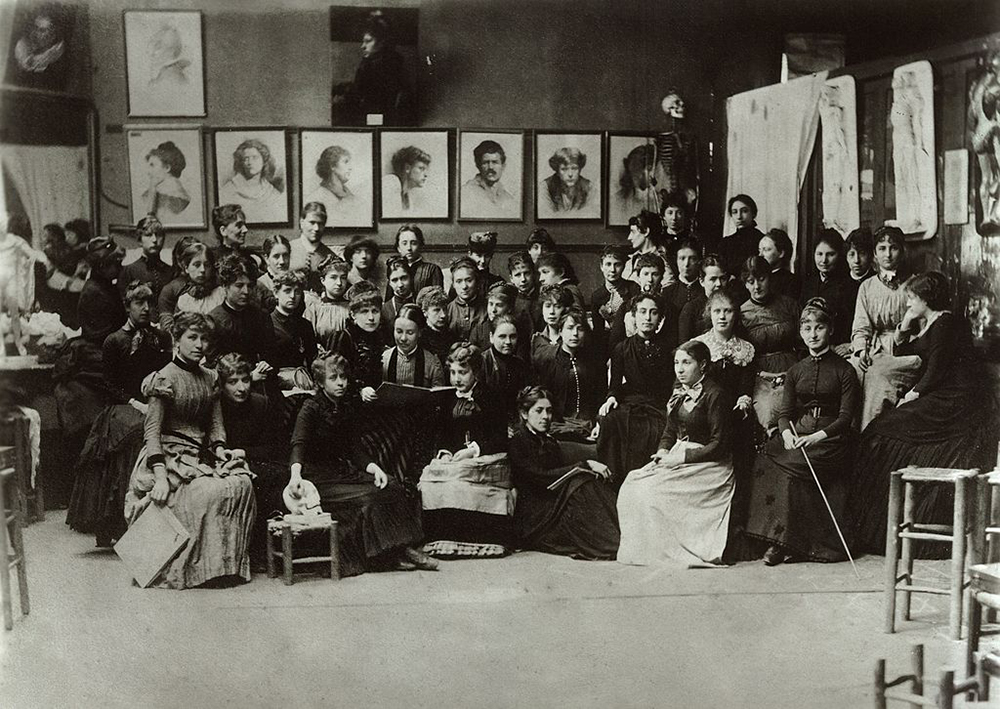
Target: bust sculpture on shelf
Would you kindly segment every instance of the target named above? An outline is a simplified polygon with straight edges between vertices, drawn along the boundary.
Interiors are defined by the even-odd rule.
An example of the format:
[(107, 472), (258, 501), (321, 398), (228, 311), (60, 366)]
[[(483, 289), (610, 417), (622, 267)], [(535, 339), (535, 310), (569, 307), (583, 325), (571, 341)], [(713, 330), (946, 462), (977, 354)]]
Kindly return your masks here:
[(668, 131), (658, 134), (656, 144), (656, 162), (654, 172), (657, 189), (662, 196), (675, 193), (683, 196), (687, 203), (689, 216), (696, 214), (699, 191), (699, 175), (697, 157), (697, 144), (694, 136), (683, 127), (686, 115), (685, 102), (677, 90), (671, 89), (662, 100), (661, 107), (666, 117)]

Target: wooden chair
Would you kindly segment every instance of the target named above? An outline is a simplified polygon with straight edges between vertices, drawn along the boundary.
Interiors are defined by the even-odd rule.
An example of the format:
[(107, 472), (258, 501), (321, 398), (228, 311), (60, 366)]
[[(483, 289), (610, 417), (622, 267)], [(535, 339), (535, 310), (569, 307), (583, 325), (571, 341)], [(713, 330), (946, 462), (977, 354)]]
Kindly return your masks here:
[[(979, 471), (942, 468), (920, 468), (911, 466), (891, 473), (886, 541), (885, 578), (886, 611), (885, 620), (885, 633), (895, 633), (896, 611), (896, 593), (903, 593), (901, 613), (903, 620), (910, 620), (911, 597), (913, 593), (950, 595), (949, 633), (952, 639), (960, 640), (967, 551), (974, 562), (981, 558), (984, 538), (981, 532), (974, 532), (977, 522), (973, 500), (978, 500), (980, 495), (973, 495)], [(914, 557), (913, 540), (919, 540), (950, 544), (952, 549), (952, 561), (949, 588), (914, 584), (913, 579)], [(951, 525), (923, 524), (914, 519), (916, 485), (923, 484), (951, 484), (954, 488), (954, 502), (953, 521)], [(898, 567), (901, 560), (904, 568), (902, 575), (898, 575)]]
[[(956, 697), (962, 694), (970, 694), (969, 700), (977, 694), (984, 703), (967, 701), (963, 706), (968, 707), (989, 707), (988, 696), (982, 696), (980, 679), (972, 678), (959, 682), (955, 682), (955, 672), (950, 670), (942, 671), (939, 677), (936, 695), (929, 696), (924, 694), (932, 683), (926, 683), (924, 675), (924, 645), (914, 645), (911, 654), (912, 671), (908, 674), (901, 675), (891, 680), (886, 679), (886, 660), (880, 659), (876, 662), (875, 677), (875, 709), (887, 709), (889, 701), (904, 702), (912, 709), (923, 707), (938, 709), (954, 709)], [(909, 691), (893, 690), (901, 684), (909, 684)]]
[[(339, 580), (339, 547), (337, 533), (337, 521), (326, 518), (321, 521), (304, 524), (289, 523), (281, 519), (270, 519), (267, 524), (266, 549), (267, 572), (269, 578), (275, 578), (277, 574), (275, 559), (281, 557), (283, 564), (283, 580), (285, 585), (292, 585), (294, 565), (326, 562), (330, 563), (330, 576), (333, 581)], [(326, 531), (329, 536), (329, 556), (319, 556), (294, 558), (293, 547), (293, 539), (305, 532), (316, 532)], [(278, 535), (282, 539), (282, 549), (279, 553), (274, 547), (274, 540)]]
[(1000, 658), (995, 655), (984, 654), (981, 658), (979, 651), (980, 640), (983, 634), (982, 623), (983, 609), (1000, 610), (1000, 563), (972, 565), (969, 570), (969, 611), (968, 632), (966, 644), (966, 669), (969, 676), (978, 675), (983, 682), (986, 698), (989, 694), (989, 677), (1000, 677)]
[(28, 615), (30, 611), (26, 565), (22, 533), (23, 513), (14, 502), (16, 493), (14, 491), (8, 504), (8, 487), (17, 484), (14, 468), (6, 467), (0, 471), (0, 512), (4, 517), (3, 523), (0, 527), (0, 590), (2, 601), (5, 630), (13, 630), (13, 603), (10, 574), (11, 569), (17, 569), (21, 615)]

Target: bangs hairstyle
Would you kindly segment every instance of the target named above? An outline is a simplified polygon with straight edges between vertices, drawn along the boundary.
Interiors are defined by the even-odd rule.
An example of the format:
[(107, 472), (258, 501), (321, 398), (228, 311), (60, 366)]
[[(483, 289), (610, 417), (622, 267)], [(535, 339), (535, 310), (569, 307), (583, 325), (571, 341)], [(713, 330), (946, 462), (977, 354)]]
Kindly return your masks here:
[(137, 301), (153, 302), (153, 292), (148, 283), (137, 280), (133, 280), (127, 286), (124, 292), (123, 301), (126, 307)]
[(282, 245), (290, 252), (290, 243), (282, 234), (272, 234), (265, 238), (262, 244), (262, 252), (265, 258), (269, 257), (275, 246)]
[(342, 354), (332, 353), (328, 353), (316, 358), (311, 367), (311, 371), (313, 379), (317, 386), (322, 387), (328, 377), (335, 373), (341, 373), (349, 379), (351, 376), (351, 369), (349, 361)]
[(352, 316), (356, 314), (365, 308), (372, 307), (381, 310), (383, 300), (376, 287), (368, 281), (360, 281), (349, 288), (346, 293), (346, 297), (349, 302), (349, 311)]
[(665, 273), (666, 266), (662, 258), (657, 253), (648, 252), (639, 255), (636, 259), (634, 269), (636, 274), (640, 273), (643, 268), (655, 268), (661, 275)]
[(678, 192), (671, 192), (662, 198), (660, 210), (662, 216), (668, 208), (674, 208), (680, 210), (686, 217), (688, 210), (687, 198), (682, 194)]
[(948, 278), (942, 273), (935, 271), (931, 271), (910, 277), (906, 282), (904, 287), (907, 291), (926, 303), (929, 308), (935, 311), (947, 310), (950, 306), (950, 284)]
[(628, 311), (634, 315), (640, 303), (644, 301), (649, 300), (653, 302), (657, 308), (662, 319), (664, 312), (664, 303), (660, 297), (649, 293), (639, 293), (630, 299), (627, 304)]
[(570, 307), (560, 317), (558, 326), (561, 331), (567, 322), (572, 322), (582, 327), (585, 332), (590, 333), (590, 327), (586, 315), (583, 310), (576, 307)]
[(883, 225), (876, 230), (873, 237), (873, 250), (879, 243), (886, 242), (897, 246), (901, 249), (905, 249), (905, 236), (903, 232), (899, 227), (887, 225)]
[(528, 386), (518, 391), (516, 402), (517, 409), (520, 414), (525, 414), (539, 401), (543, 399), (547, 400), (551, 402), (552, 396), (548, 390), (540, 386)]
[(622, 244), (609, 244), (604, 246), (601, 253), (601, 260), (611, 257), (620, 261), (623, 263), (627, 262), (629, 253), (629, 248)]
[(678, 346), (675, 352), (684, 352), (701, 364), (707, 365), (711, 360), (711, 353), (709, 347), (701, 341), (692, 339)]
[(852, 230), (849, 234), (845, 242), (844, 249), (845, 255), (847, 251), (854, 250), (872, 255), (874, 251), (873, 238), (871, 231), (868, 227), (865, 226)]
[(752, 278), (755, 280), (770, 280), (772, 270), (766, 259), (758, 255), (747, 258), (742, 265), (741, 272), (741, 280), (744, 284)]
[(211, 338), (214, 332), (214, 322), (208, 315), (194, 312), (179, 312), (176, 315), (171, 326), (171, 334), (175, 342), (181, 338), (187, 330), (197, 331)]
[(227, 287), (233, 284), (241, 277), (246, 277), (249, 279), (249, 270), (243, 257), (239, 254), (234, 252), (226, 254), (220, 259), (217, 270), (217, 277), (220, 285)]
[[(136, 237), (140, 239), (145, 236), (156, 236), (161, 238), (165, 237), (166, 231), (164, 226), (161, 221), (155, 215), (151, 213), (140, 219), (136, 226)], [(48, 225), (47, 228), (54, 225)]]
[(329, 255), (318, 266), (317, 271), (321, 279), (331, 272), (343, 274), (347, 274), (350, 270), (350, 266), (348, 262), (334, 255)]
[(509, 275), (512, 275), (517, 268), (522, 266), (533, 272), (535, 269), (535, 265), (527, 251), (517, 251), (510, 255), (507, 262)]
[(800, 325), (809, 322), (821, 323), (831, 327), (833, 326), (833, 319), (831, 307), (824, 297), (813, 297), (808, 300), (802, 309), (799, 320)]
[(412, 269), (408, 262), (401, 256), (396, 255), (388, 258), (386, 262), (386, 279), (391, 278), (394, 271), (398, 269), (404, 271), (412, 281), (413, 274)]
[(252, 370), (250, 363), (242, 354), (231, 352), (220, 357), (216, 363), (216, 370), (222, 383), (240, 375), (250, 376)]
[(719, 257), (714, 254), (705, 255), (701, 262), (701, 272), (703, 276), (706, 270), (707, 269), (713, 267), (718, 268), (722, 273), (724, 277), (729, 275), (727, 272), (725, 267)]
[(540, 289), (539, 296), (539, 304), (552, 303), (567, 308), (571, 306), (573, 302), (573, 297), (569, 290), (564, 286), (560, 284), (545, 285)]
[(425, 240), (424, 235), (420, 227), (414, 224), (404, 224), (398, 228), (395, 237), (395, 249), (399, 247), (400, 236), (404, 233), (409, 232), (413, 234), (422, 249), (425, 245)]
[(543, 246), (549, 250), (556, 250), (556, 245), (554, 240), (546, 229), (542, 228), (536, 228), (530, 232), (526, 240), (526, 246), (530, 249), (531, 245), (538, 244)]
[(470, 235), (468, 239), (468, 252), (479, 255), (490, 256), (495, 252), (498, 239), (498, 233), (494, 231), (486, 231), (484, 232), (475, 232)]
[(456, 342), (451, 347), (445, 363), (449, 366), (454, 364), (464, 368), (468, 368), (474, 372), (478, 372), (482, 364), (482, 357), (480, 349), (474, 345), (468, 342)]
[(516, 299), (516, 289), (505, 282), (500, 281), (494, 284), (487, 292), (486, 300), (495, 299), (500, 300), (512, 308)]
[(418, 294), (416, 300), (417, 305), (426, 313), (431, 307), (437, 307), (446, 308), (449, 302), (446, 294), (444, 290), (441, 286), (433, 285), (422, 288)]
[(210, 266), (214, 266), (214, 260), (211, 252), (206, 245), (201, 242), (194, 237), (186, 237), (178, 243), (173, 252), (174, 258), (174, 262), (182, 273), (189, 267), (194, 258), (200, 255), (204, 255), (208, 260)]
[(402, 306), (397, 313), (394, 320), (404, 319), (414, 323), (421, 332), (427, 327), (426, 319), (421, 308), (415, 304), (411, 303), (407, 303)]
[(758, 211), (758, 207), (754, 199), (748, 195), (744, 194), (738, 194), (728, 200), (726, 209), (727, 215), (731, 212), (733, 205), (737, 202), (741, 202), (749, 208), (754, 219), (757, 217)]
[(477, 277), (478, 268), (473, 260), (467, 256), (461, 256), (452, 260), (450, 264), (449, 269), (453, 277), (459, 270), (468, 269)]
[(284, 287), (296, 289), (304, 291), (306, 283), (306, 275), (302, 271), (296, 270), (286, 270), (278, 273), (273, 280), (273, 289), (275, 292)]
[(723, 288), (714, 292), (707, 300), (704, 311), (704, 316), (706, 320), (711, 320), (711, 310), (713, 305), (717, 302), (724, 300), (732, 306), (733, 314), (733, 328), (735, 332), (742, 325), (742, 317), (740, 305), (737, 298), (727, 288)]
[(355, 252), (362, 249), (368, 249), (373, 261), (377, 260), (380, 253), (379, 247), (376, 241), (372, 238), (355, 235), (344, 249), (344, 257), (346, 261), (351, 262)]
[(496, 332), (500, 325), (510, 325), (517, 330), (517, 325), (514, 317), (510, 314), (503, 314), (498, 316), (489, 322), (490, 333), (492, 334)]

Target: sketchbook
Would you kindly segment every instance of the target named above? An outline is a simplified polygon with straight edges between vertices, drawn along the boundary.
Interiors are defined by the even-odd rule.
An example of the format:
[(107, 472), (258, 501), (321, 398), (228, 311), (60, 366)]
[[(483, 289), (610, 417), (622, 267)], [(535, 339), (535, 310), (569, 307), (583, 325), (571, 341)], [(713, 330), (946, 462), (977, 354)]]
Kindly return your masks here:
[(547, 486), (547, 490), (555, 490), (567, 483), (571, 479), (582, 474), (587, 474), (598, 478), (598, 474), (588, 468), (580, 466), (576, 466), (556, 480)]
[(152, 584), (166, 567), (170, 564), (189, 542), (190, 535), (170, 509), (151, 502), (140, 516), (114, 546), (115, 551), (129, 569), (132, 575), (141, 587), (145, 588)]
[(454, 394), (456, 387), (446, 386), (428, 388), (387, 382), (383, 382), (376, 391), (378, 398), (376, 403), (380, 406), (397, 407), (417, 405), (440, 399)]

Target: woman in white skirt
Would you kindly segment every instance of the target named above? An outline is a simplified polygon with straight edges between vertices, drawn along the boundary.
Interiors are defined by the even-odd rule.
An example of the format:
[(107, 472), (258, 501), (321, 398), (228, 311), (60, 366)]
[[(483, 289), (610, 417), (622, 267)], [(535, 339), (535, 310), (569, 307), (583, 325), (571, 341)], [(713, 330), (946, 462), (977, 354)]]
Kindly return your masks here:
[(713, 565), (720, 562), (727, 540), (734, 481), (730, 440), (733, 403), (720, 385), (704, 375), (712, 357), (705, 343), (693, 340), (679, 346), (673, 359), (678, 386), (668, 405), (668, 421), (657, 451), (647, 465), (629, 473), (619, 492), (617, 505), (622, 538), (616, 560), (622, 563), (636, 565), (673, 564), (687, 567)]

